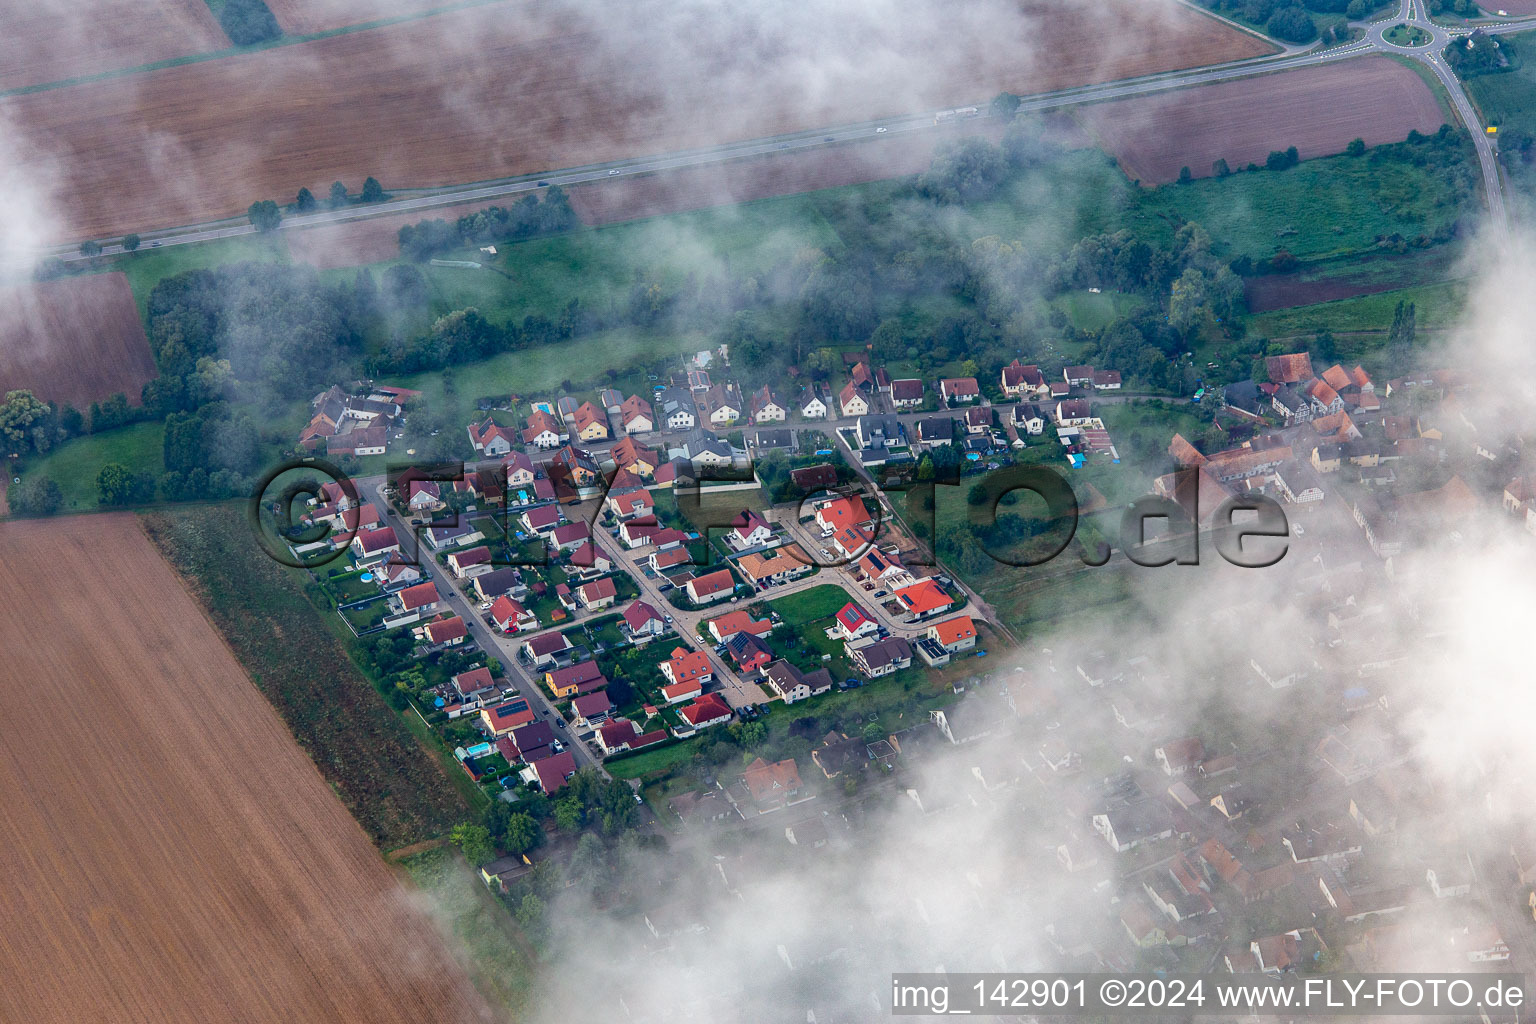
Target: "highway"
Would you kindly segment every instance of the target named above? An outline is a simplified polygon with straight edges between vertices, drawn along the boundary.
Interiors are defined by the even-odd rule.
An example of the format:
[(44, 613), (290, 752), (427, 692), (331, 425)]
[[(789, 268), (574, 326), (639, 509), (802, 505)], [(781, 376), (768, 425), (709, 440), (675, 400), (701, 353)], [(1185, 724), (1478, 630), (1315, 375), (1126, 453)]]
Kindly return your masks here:
[[(1506, 213), (1494, 148), (1478, 122), (1471, 101), (1442, 57), (1447, 44), (1470, 33), (1468, 28), (1447, 29), (1430, 21), (1416, 0), (1404, 0), (1395, 15), (1367, 25), (1363, 39), (1322, 50), (1289, 48), (1279, 54), (1186, 71), (1170, 72), (1024, 97), (1020, 112), (1042, 112), (1075, 105), (1141, 96), (1387, 53), (1410, 57), (1426, 65), (1446, 89), (1456, 113), (1473, 136), (1482, 167), (1491, 219), (1503, 231)], [(468, 202), (504, 200), (552, 185), (567, 186), (701, 166), (872, 139), (877, 136), (936, 129), (933, 113), (926, 112), (732, 143), (713, 147), (549, 171), (544, 173), (428, 191), (395, 190), (396, 198), (381, 204), (287, 215), (278, 230), (294, 230), (409, 212), (427, 213), (439, 207)], [(256, 233), (244, 217), (202, 224), (140, 232), (143, 248), (189, 244)], [(1426, 30), (1433, 40), (1421, 48), (1400, 46), (1385, 40), (1387, 28), (1404, 21)], [(1536, 17), (1502, 19), (1479, 27), (1492, 34), (1536, 30)], [(67, 261), (84, 259), (77, 242), (40, 251), (38, 257), (55, 256)], [(102, 246), (104, 256), (123, 253), (120, 242)], [(973, 104), (985, 111), (985, 100)]]

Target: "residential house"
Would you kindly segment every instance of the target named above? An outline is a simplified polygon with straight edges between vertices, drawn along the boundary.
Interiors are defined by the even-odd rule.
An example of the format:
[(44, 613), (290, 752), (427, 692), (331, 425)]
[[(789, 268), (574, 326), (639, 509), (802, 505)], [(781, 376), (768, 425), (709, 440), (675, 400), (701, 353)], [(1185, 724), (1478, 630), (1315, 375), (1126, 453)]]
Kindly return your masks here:
[(632, 395), (622, 403), (619, 415), (621, 425), (627, 434), (632, 435), (652, 432), (655, 428), (655, 417), (651, 404), (637, 395)]
[(564, 518), (561, 508), (557, 505), (551, 504), (529, 509), (522, 513), (519, 517), (526, 531), (531, 534), (538, 535), (548, 535), (563, 522)]
[(1308, 381), (1315, 377), (1309, 353), (1295, 353), (1284, 355), (1267, 357), (1266, 362), (1266, 373), (1269, 381), (1278, 384), (1293, 384)]
[(923, 579), (911, 585), (895, 591), (893, 596), (914, 621), (932, 617), (942, 613), (954, 604), (954, 600), (941, 585), (932, 579)]
[(831, 630), (838, 638), (851, 642), (878, 633), (880, 628), (877, 622), (866, 614), (857, 604), (850, 602), (841, 608), (834, 618), (834, 625)]
[(731, 722), (734, 716), (728, 705), (716, 694), (712, 693), (698, 697), (691, 705), (681, 709), (680, 714), (693, 730), (706, 728)]
[(355, 560), (358, 565), (369, 565), (379, 562), (400, 551), (400, 545), (393, 527), (383, 527), (359, 532), (353, 538), (350, 545)]
[(769, 620), (754, 620), (749, 612), (742, 610), (736, 610), (709, 621), (707, 628), (717, 643), (726, 643), (738, 633), (746, 632), (763, 639), (771, 634), (773, 627)]
[(917, 423), (917, 434), (919, 442), (931, 446), (947, 446), (953, 443), (954, 435), (954, 422), (952, 418), (947, 416), (927, 417)]
[(513, 430), (495, 423), (493, 419), (488, 419), (482, 424), (477, 425), (471, 424), (468, 429), (471, 443), (476, 452), (489, 457), (497, 457), (504, 456), (511, 452), (516, 436)]
[(613, 604), (617, 595), (616, 583), (612, 577), (605, 577), (576, 587), (575, 594), (580, 605), (590, 611), (600, 610)]
[(463, 619), (457, 616), (440, 615), (429, 623), (413, 628), (413, 635), (432, 649), (437, 649), (461, 645), (467, 636), (468, 631)]
[(837, 471), (835, 467), (829, 464), (820, 464), (792, 470), (790, 476), (793, 484), (802, 493), (808, 495), (835, 487), (838, 481)]
[(589, 402), (584, 402), (576, 409), (573, 424), (577, 438), (586, 442), (605, 440), (610, 436), (606, 412)]
[(580, 489), (594, 486), (599, 479), (600, 469), (591, 453), (570, 445), (565, 445), (556, 452), (549, 464), (550, 476), (558, 483), (564, 483), (575, 489)]
[(572, 645), (566, 636), (559, 632), (549, 632), (532, 637), (522, 643), (519, 648), (520, 655), (538, 669), (546, 669), (554, 664), (559, 656), (572, 649)]
[(642, 600), (636, 600), (629, 605), (622, 614), (623, 628), (625, 635), (633, 642), (640, 642), (662, 634), (666, 631), (667, 627), (663, 614), (657, 611), (654, 607)]
[(624, 718), (611, 718), (598, 728), (596, 739), (605, 757), (628, 750), (638, 750), (662, 741), (667, 737), (665, 731), (659, 730), (642, 734), (639, 727), (632, 720)]
[(833, 685), (830, 673), (824, 668), (819, 668), (809, 673), (804, 673), (787, 661), (779, 660), (768, 665), (763, 671), (763, 683), (787, 705), (830, 691)]
[(582, 661), (563, 667), (546, 670), (543, 681), (555, 699), (564, 699), (582, 694), (594, 692), (606, 686), (608, 682), (595, 661)]
[(1047, 420), (1038, 407), (1032, 403), (1021, 403), (1013, 407), (1012, 417), (1015, 427), (1031, 435), (1038, 435), (1043, 434)]
[(503, 595), (495, 599), (490, 610), (491, 621), (503, 632), (510, 634), (517, 633), (527, 629), (537, 628), (538, 620), (535, 614), (524, 607), (521, 603), (507, 595)]
[(595, 728), (607, 721), (614, 708), (605, 688), (578, 696), (572, 702), (572, 709), (574, 714), (573, 723), (578, 729)]
[(1149, 798), (1133, 802), (1120, 802), (1102, 812), (1092, 815), (1092, 826), (1116, 853), (1123, 853), (1142, 845), (1172, 836), (1174, 827), (1170, 812), (1161, 804)]
[(989, 433), (992, 427), (992, 410), (990, 406), (971, 407), (966, 410), (964, 419), (967, 433), (973, 435), (984, 435)]
[(917, 408), (922, 405), (924, 398), (924, 386), (922, 380), (909, 378), (892, 381), (891, 396), (892, 404), (897, 410)]
[(655, 501), (649, 491), (640, 490), (618, 495), (610, 493), (605, 500), (606, 505), (616, 518), (623, 522), (654, 515)]
[(564, 786), (575, 773), (577, 768), (574, 756), (570, 751), (564, 751), (534, 762), (531, 767), (539, 787), (545, 794), (552, 795)]
[(461, 703), (477, 704), (498, 692), (489, 668), (482, 666), (456, 675), (451, 678), (450, 683)]
[(668, 704), (674, 704), (697, 697), (702, 693), (702, 688), (713, 680), (713, 672), (707, 656), (702, 652), (676, 647), (669, 658), (658, 666), (667, 683), (661, 690)]
[(1093, 367), (1084, 365), (1064, 366), (1063, 375), (1064, 381), (1071, 387), (1082, 387), (1091, 385), (1094, 371)]
[(856, 433), (862, 449), (895, 447), (905, 443), (905, 432), (900, 420), (894, 416), (866, 416), (859, 417), (856, 426)]
[(828, 538), (848, 559), (857, 558), (874, 540), (874, 534), (870, 527), (873, 521), (861, 497), (852, 496), (832, 500), (818, 507), (815, 514), (815, 519), (823, 537)]
[(1122, 386), (1122, 377), (1120, 371), (1108, 370), (1096, 370), (1092, 373), (1090, 383), (1094, 390), (1101, 391), (1120, 390)]
[(1091, 406), (1086, 399), (1069, 399), (1060, 402), (1056, 405), (1055, 418), (1058, 426), (1079, 426), (1087, 423), (1092, 419)]
[(735, 582), (729, 569), (722, 569), (700, 576), (694, 577), (687, 582), (685, 589), (690, 601), (697, 605), (710, 604), (727, 598), (734, 592)]
[(786, 421), (788, 414), (788, 404), (771, 386), (766, 385), (754, 392), (749, 404), (750, 416), (754, 423), (761, 424)]
[(814, 384), (810, 384), (803, 387), (797, 401), (798, 408), (803, 418), (813, 420), (825, 420), (828, 416), (830, 410)]
[(734, 384), (716, 384), (696, 396), (696, 407), (700, 418), (713, 427), (727, 427), (742, 417), (743, 404)]
[(435, 583), (429, 581), (408, 587), (393, 594), (388, 599), (388, 604), (392, 613), (397, 616), (414, 613), (418, 617), (426, 617), (436, 613), (440, 606), (440, 597)]
[(772, 651), (764, 641), (751, 632), (739, 631), (732, 636), (726, 644), (727, 650), (735, 662), (739, 673), (745, 677), (760, 670), (773, 660)]
[(899, 637), (857, 643), (851, 642), (845, 643), (845, 652), (851, 661), (871, 678), (876, 678), (909, 668), (913, 655), (913, 649), (907, 640)]
[(1165, 774), (1169, 776), (1181, 776), (1193, 770), (1206, 758), (1203, 744), (1198, 738), (1188, 737), (1166, 743), (1154, 749), (1154, 756)]
[(541, 449), (553, 449), (558, 447), (565, 441), (567, 436), (561, 423), (551, 415), (541, 410), (534, 410), (527, 418), (521, 435), (523, 443)]
[(450, 569), (458, 579), (468, 579), (493, 570), (492, 557), (489, 547), (483, 545), (473, 548), (451, 552), (446, 559)]
[(867, 415), (871, 409), (870, 403), (867, 397), (851, 380), (838, 394), (838, 407), (841, 415), (845, 418), (858, 417)]
[(933, 641), (950, 654), (975, 647), (977, 640), (976, 626), (970, 617), (961, 615), (930, 625), (926, 632), (927, 638)]
[(525, 452), (511, 452), (503, 462), (507, 485), (511, 488), (527, 488), (532, 487), (537, 476), (532, 461)]
[(697, 426), (698, 416), (692, 395), (686, 390), (671, 388), (657, 394), (655, 406), (659, 416), (659, 422), (671, 431), (690, 430)]
[(796, 763), (792, 758), (770, 764), (760, 757), (748, 766), (741, 776), (741, 791), (734, 786), (726, 790), (728, 800), (744, 790), (749, 800), (732, 799), (733, 803), (745, 817), (749, 810), (757, 814), (770, 813), (811, 798), (811, 794), (804, 792)]
[(756, 512), (750, 509), (745, 509), (730, 523), (731, 529), (727, 539), (731, 546), (738, 551), (759, 547), (768, 544), (773, 538), (773, 531), (766, 521)]
[(974, 377), (965, 377), (961, 378), (946, 378), (940, 380), (940, 391), (941, 397), (947, 404), (967, 404), (977, 401), (981, 396), (979, 385)]
[(536, 721), (536, 714), (530, 707), (526, 698), (517, 697), (497, 705), (482, 708), (480, 712), (481, 722), (487, 732), (493, 737), (499, 737), (510, 734), (515, 729)]
[(1038, 366), (1021, 364), (1020, 360), (1016, 359), (1001, 370), (1001, 385), (1003, 393), (1010, 398), (1043, 397), (1049, 395), (1049, 388), (1045, 379)]
[(813, 566), (803, 550), (796, 544), (791, 544), (766, 552), (753, 552), (743, 555), (736, 560), (736, 569), (756, 588), (762, 588), (782, 583), (811, 571)]

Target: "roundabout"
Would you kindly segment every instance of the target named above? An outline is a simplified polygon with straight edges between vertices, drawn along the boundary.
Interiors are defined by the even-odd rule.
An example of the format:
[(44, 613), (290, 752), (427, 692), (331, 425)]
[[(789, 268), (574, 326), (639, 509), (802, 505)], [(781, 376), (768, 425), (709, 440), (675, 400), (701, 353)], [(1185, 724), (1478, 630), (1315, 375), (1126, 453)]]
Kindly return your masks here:
[(1396, 24), (1386, 29), (1382, 35), (1383, 41), (1392, 46), (1407, 49), (1417, 49), (1430, 45), (1434, 40), (1432, 33), (1418, 26), (1404, 22)]

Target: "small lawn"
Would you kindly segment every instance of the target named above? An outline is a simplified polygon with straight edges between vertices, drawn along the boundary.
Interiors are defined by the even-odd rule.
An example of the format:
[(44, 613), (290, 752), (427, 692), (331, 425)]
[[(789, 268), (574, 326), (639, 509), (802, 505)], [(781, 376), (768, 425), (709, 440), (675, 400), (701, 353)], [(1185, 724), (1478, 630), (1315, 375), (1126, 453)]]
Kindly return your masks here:
[(787, 627), (797, 629), (817, 620), (834, 616), (849, 600), (846, 590), (836, 585), (826, 584), (770, 601), (769, 606), (780, 615)]

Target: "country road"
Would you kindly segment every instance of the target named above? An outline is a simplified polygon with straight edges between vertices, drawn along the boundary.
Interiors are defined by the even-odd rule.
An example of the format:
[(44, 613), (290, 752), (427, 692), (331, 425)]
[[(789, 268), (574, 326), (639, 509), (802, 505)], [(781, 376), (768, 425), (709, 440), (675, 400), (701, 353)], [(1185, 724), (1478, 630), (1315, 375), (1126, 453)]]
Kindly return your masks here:
[[(1409, 57), (1426, 65), (1446, 89), (1454, 109), (1474, 138), (1482, 168), (1491, 218), (1502, 231), (1506, 209), (1495, 154), (1460, 83), (1443, 58), (1445, 45), (1470, 33), (1468, 28), (1447, 29), (1430, 21), (1416, 0), (1403, 0), (1396, 15), (1366, 25), (1363, 39), (1323, 50), (1288, 48), (1278, 54), (1187, 71), (1171, 72), (1032, 95), (1023, 99), (1019, 112), (1041, 112), (1077, 105), (1158, 93), (1386, 53)], [(694, 150), (560, 169), (526, 176), (420, 192), (395, 188), (396, 199), (364, 207), (286, 215), (278, 230), (294, 230), (408, 212), (426, 212), (439, 207), (473, 201), (505, 199), (554, 185), (566, 186), (671, 170), (708, 166), (736, 160), (868, 140), (877, 136), (936, 129), (932, 111), (834, 127), (808, 130)], [(180, 245), (253, 234), (256, 229), (242, 217), (220, 221), (140, 232), (143, 248)], [(1404, 47), (1385, 41), (1386, 29), (1404, 20), (1431, 33), (1432, 42), (1422, 47)], [(1493, 34), (1536, 30), (1536, 17), (1502, 19), (1478, 27)], [(85, 258), (75, 242), (39, 251), (38, 257), (58, 257), (67, 262)], [(102, 246), (102, 256), (124, 253), (120, 242)], [(985, 100), (973, 103), (984, 112)]]

